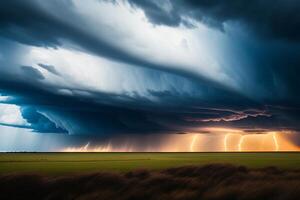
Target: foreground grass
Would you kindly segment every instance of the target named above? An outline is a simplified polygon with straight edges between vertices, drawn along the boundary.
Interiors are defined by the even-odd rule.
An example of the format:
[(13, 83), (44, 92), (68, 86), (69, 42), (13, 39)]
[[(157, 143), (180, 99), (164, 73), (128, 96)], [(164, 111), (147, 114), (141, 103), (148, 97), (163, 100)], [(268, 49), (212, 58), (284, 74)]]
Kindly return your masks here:
[(241, 165), (253, 168), (261, 168), (270, 166), (274, 166), (283, 169), (300, 169), (300, 153), (0, 153), (0, 173), (23, 173), (21, 172), (32, 173), (59, 174), (78, 173), (87, 173), (101, 171), (123, 172), (127, 172), (131, 170), (142, 168), (146, 169), (155, 170), (163, 169), (171, 167), (176, 167), (190, 165), (200, 165), (216, 163), (226, 163), (236, 165)]
[(18, 200), (22, 199), (39, 200), (55, 200), (59, 199), (70, 200), (134, 200), (198, 200), (200, 199), (209, 200), (294, 200), (299, 199), (300, 193), (300, 170), (279, 169), (274, 167), (256, 169), (226, 164), (210, 164), (198, 166), (187, 166), (157, 170), (133, 170), (125, 173), (115, 172), (104, 172), (62, 175), (63, 176), (56, 176), (41, 174), (0, 174), (0, 200)]

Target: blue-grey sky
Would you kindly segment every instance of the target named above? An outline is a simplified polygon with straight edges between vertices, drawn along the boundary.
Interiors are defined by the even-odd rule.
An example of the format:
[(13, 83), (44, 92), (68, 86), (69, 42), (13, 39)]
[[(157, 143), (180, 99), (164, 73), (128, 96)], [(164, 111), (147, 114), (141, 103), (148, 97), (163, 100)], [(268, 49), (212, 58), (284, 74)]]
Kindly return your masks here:
[(12, 0), (0, 2), (0, 131), (12, 127), (25, 134), (29, 132), (56, 135), (63, 134), (66, 139), (68, 135), (109, 136), (132, 133), (145, 135), (155, 133), (163, 134), (193, 132), (199, 132), (206, 127), (224, 127), (242, 129), (248, 133), (255, 132), (288, 130), (299, 131), (300, 107), (299, 89), (300, 55), (300, 18), (299, 14), (300, 4), (297, 0), (280, 1), (256, 0), (247, 2), (234, 1), (152, 0), (86, 0), (55, 0), (51, 1), (35, 0)]

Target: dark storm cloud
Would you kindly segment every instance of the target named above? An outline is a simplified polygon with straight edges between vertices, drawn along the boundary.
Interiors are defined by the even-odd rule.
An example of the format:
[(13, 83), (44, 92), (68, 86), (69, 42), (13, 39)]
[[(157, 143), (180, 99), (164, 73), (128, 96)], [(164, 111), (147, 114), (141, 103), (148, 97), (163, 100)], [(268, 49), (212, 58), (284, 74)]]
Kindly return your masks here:
[[(56, 88), (52, 88), (48, 86), (46, 91), (42, 84), (33, 84), (13, 81), (2, 81), (0, 85), (2, 89), (1, 93), (15, 96), (6, 103), (16, 104), (22, 106), (22, 117), (30, 123), (33, 130), (39, 132), (57, 132), (73, 134), (96, 134), (100, 135), (113, 134), (136, 133), (142, 134), (151, 133), (176, 133), (182, 131), (193, 130), (202, 126), (211, 124), (204, 120), (215, 118), (225, 118), (235, 114), (239, 113), (245, 117), (245, 113), (252, 116), (265, 112), (263, 106), (244, 97), (238, 94), (220, 87), (216, 88), (203, 80), (202, 84), (198, 83), (199, 88), (205, 87), (207, 90), (205, 97), (188, 97), (182, 96), (171, 91), (163, 94), (157, 92), (149, 91), (149, 94), (159, 98), (159, 103), (154, 103), (147, 98), (141, 97), (137, 94), (133, 97), (126, 94), (120, 95), (93, 91), (89, 91), (89, 97), (84, 97), (76, 94), (75, 89), (72, 96), (67, 96), (55, 94)], [(242, 110), (256, 108), (254, 111)], [(92, 100), (97, 98), (97, 102)], [(233, 95), (235, 100), (232, 100)]]
[[(126, 95), (116, 95), (105, 93), (91, 93), (92, 98), (84, 98), (80, 96), (73, 96), (67, 97), (62, 95), (58, 95), (29, 85), (17, 84), (13, 87), (10, 82), (10, 88), (6, 88), (7, 94), (18, 94), (14, 99), (9, 102), (22, 106), (22, 116), (31, 124), (30, 128), (38, 132), (54, 132), (74, 134), (104, 135), (113, 134), (138, 133), (138, 134), (157, 133), (173, 133), (195, 131), (202, 127), (216, 126), (233, 127), (249, 130), (249, 129), (282, 130), (299, 130), (298, 120), (300, 119), (298, 110), (286, 110), (282, 108), (272, 108), (252, 102), (238, 95), (233, 96), (231, 93), (220, 95), (221, 90), (218, 90), (219, 96), (211, 96), (211, 101), (207, 96), (205, 100), (194, 98), (179, 98), (169, 93), (159, 100), (162, 102), (158, 105), (152, 105), (152, 103), (146, 100), (129, 97)], [(93, 102), (93, 98), (99, 99), (97, 102)], [(236, 104), (232, 99), (236, 99)], [(207, 108), (202, 106), (207, 104)]]
[(300, 100), (299, 91), (300, 80), (298, 75), (300, 72), (300, 45), (297, 45), (297, 43), (278, 43), (266, 44), (263, 42), (258, 45), (258, 49), (253, 50), (253, 58), (257, 64), (256, 63), (255, 70), (255, 79), (252, 81), (258, 83), (256, 88), (264, 88), (264, 92), (261, 92), (266, 96), (261, 99), (265, 104), (290, 106), (299, 108), (300, 104)]
[[(179, 74), (194, 79), (198, 79), (200, 75), (180, 68), (172, 69), (168, 66), (152, 63), (146, 59), (139, 58), (130, 54), (126, 51), (108, 44), (107, 42), (84, 31), (68, 23), (63, 18), (77, 19), (72, 9), (74, 5), (69, 1), (53, 1), (50, 8), (55, 10), (62, 15), (61, 19), (52, 15), (42, 6), (42, 2), (34, 0), (26, 1), (13, 0), (8, 2), (0, 2), (0, 35), (22, 43), (36, 46), (59, 47), (62, 39), (70, 41), (89, 51), (108, 58), (143, 67), (154, 68)], [(136, 1), (132, 0), (130, 4), (144, 9), (146, 14), (153, 22), (158, 24), (177, 25), (184, 15), (190, 15), (197, 19), (204, 19), (201, 21), (215, 21), (221, 24), (223, 21), (236, 20), (243, 22), (248, 26), (259, 27), (261, 26), (268, 30), (262, 32), (278, 35), (269, 23), (273, 24), (278, 17), (285, 24), (278, 24), (280, 32), (292, 29), (295, 35), (299, 35), (297, 27), (284, 28), (291, 23), (296, 24), (299, 19), (294, 11), (300, 5), (295, 1), (261, 1), (253, 1), (238, 3), (241, 1), (230, 1), (228, 4), (223, 1), (169, 1), (162, 1), (161, 3), (157, 1)], [(256, 65), (254, 70), (258, 79), (252, 82), (264, 82), (263, 92), (276, 95), (281, 92), (278, 96), (285, 96), (286, 94), (298, 98), (299, 95), (295, 94), (297, 90), (298, 80), (300, 48), (294, 45), (264, 46), (266, 42), (263, 42), (257, 47), (265, 50), (261, 52), (257, 50), (253, 50), (253, 60), (262, 60)], [(291, 20), (284, 20), (289, 16)], [(46, 67), (53, 72), (53, 68)], [(269, 9), (266, 5), (272, 5)], [(281, 35), (289, 35), (282, 32)], [(298, 37), (292, 37), (289, 39), (294, 39)], [(259, 18), (266, 18), (264, 21)], [(211, 84), (217, 84), (212, 81)], [(277, 4), (285, 4), (280, 6)], [(266, 10), (269, 12), (262, 12)]]
[(37, 69), (34, 68), (30, 66), (21, 66), (21, 68), (23, 72), (27, 78), (36, 79), (44, 79), (44, 77), (42, 73)]
[[(255, 76), (252, 80), (254, 86), (245, 89), (252, 95), (247, 97), (222, 84), (183, 69), (171, 69), (165, 70), (166, 66), (151, 63), (148, 59), (141, 59), (130, 54), (126, 51), (110, 45), (106, 42), (66, 22), (63, 18), (74, 18), (71, 1), (55, 1), (51, 8), (55, 8), (63, 16), (60, 18), (53, 16), (39, 3), (43, 1), (23, 1), (13, 0), (0, 3), (0, 35), (20, 43), (35, 46), (52, 47), (59, 48), (63, 40), (71, 41), (85, 50), (107, 58), (148, 68), (156, 69), (155, 77), (163, 73), (181, 77), (175, 80), (180, 83), (187, 78), (198, 93), (193, 95), (181, 93), (172, 88), (164, 90), (147, 90), (148, 98), (137, 93), (131, 94), (117, 94), (106, 92), (98, 92), (87, 89), (82, 90), (69, 87), (53, 87), (42, 82), (45, 78), (39, 69), (28, 66), (19, 66), (26, 79), (14, 76), (13, 71), (6, 70), (11, 76), (0, 77), (0, 92), (14, 97), (6, 102), (22, 106), (22, 115), (28, 122), (33, 130), (39, 132), (55, 132), (77, 134), (145, 133), (170, 132), (183, 132), (207, 126), (220, 126), (237, 127), (245, 129), (291, 129), (295, 130), (299, 129), (299, 84), (300, 53), (298, 44), (282, 43), (273, 45), (267, 42), (253, 41), (258, 43), (257, 47), (248, 52), (256, 62), (252, 69)], [(151, 23), (162, 25), (177, 26), (181, 23), (190, 24), (184, 17), (188, 16), (212, 26), (222, 28), (223, 22), (237, 21), (247, 26), (256, 33), (265, 37), (295, 41), (300, 40), (298, 27), (299, 17), (298, 10), (300, 4), (295, 1), (250, 1), (246, 2), (234, 1), (171, 1), (165, 4), (159, 1), (137, 1), (131, 0), (131, 4), (144, 10)], [(55, 75), (60, 75), (57, 66), (40, 63), (35, 63), (41, 68)], [(68, 91), (71, 95), (58, 94), (60, 90)], [(281, 108), (286, 105), (294, 106), (292, 110)], [(81, 92), (85, 92), (89, 95), (84, 97)], [(154, 102), (148, 99), (155, 98)]]
[(26, 106), (25, 106), (21, 108), (22, 117), (30, 124), (32, 125), (29, 127), (35, 131), (42, 133), (44, 132), (49, 133), (49, 132), (54, 133), (66, 133), (66, 130), (62, 129), (63, 128), (58, 127), (52, 122), (44, 116), (37, 111), (34, 107)]
[(232, 21), (239, 22), (247, 26), (259, 35), (274, 38), (299, 41), (300, 37), (300, 32), (299, 28), (300, 22), (300, 16), (299, 12), (300, 8), (300, 3), (296, 0), (289, 0), (285, 1), (277, 0), (260, 0), (246, 1), (234, 0), (230, 1), (222, 0), (205, 0), (201, 1), (195, 0), (186, 0), (164, 1), (162, 2), (169, 2), (172, 8), (171, 10), (162, 9), (160, 1), (150, 0), (152, 1), (144, 0), (128, 0), (134, 5), (143, 9), (151, 22), (157, 24), (165, 24), (171, 26), (177, 26), (181, 23), (186, 23), (186, 19), (183, 17), (190, 17), (215, 27), (223, 29), (223, 23)]
[(8, 123), (2, 123), (1, 121), (0, 125), (2, 126), (13, 127), (18, 128), (31, 129), (31, 126), (29, 125), (20, 125)]
[(170, 7), (170, 11), (163, 8), (162, 6), (165, 2), (165, 6), (169, 6), (173, 5), (171, 3), (164, 1), (159, 1), (151, 0), (147, 1), (133, 0), (128, 1), (134, 6), (144, 9), (145, 13), (149, 18), (150, 21), (155, 24), (159, 24), (159, 25), (163, 24), (171, 26), (178, 26), (182, 21), (181, 17), (177, 11), (171, 7)]
[(48, 65), (40, 63), (37, 65), (44, 69), (53, 74), (59, 76), (60, 74), (56, 69), (55, 67), (51, 65)]
[[(18, 0), (12, 0), (8, 2), (0, 1), (0, 36), (5, 37), (24, 44), (36, 46), (51, 47), (57, 48), (62, 45), (62, 40), (69, 41), (79, 46), (89, 52), (111, 59), (143, 67), (169, 70), (169, 67), (151, 62), (141, 58), (134, 56), (127, 51), (111, 45), (105, 40), (98, 37), (90, 33), (88, 29), (82, 29), (82, 27), (78, 27), (63, 20), (62, 18), (74, 19), (78, 18), (72, 9), (72, 2), (67, 0), (61, 1), (52, 1), (50, 4), (52, 9), (55, 9), (57, 13), (61, 13), (62, 17), (61, 19), (49, 13), (48, 10), (41, 6), (43, 1), (33, 0), (26, 1)], [(176, 70), (180, 73), (187, 73), (181, 70)], [(188, 74), (195, 76), (192, 72)]]

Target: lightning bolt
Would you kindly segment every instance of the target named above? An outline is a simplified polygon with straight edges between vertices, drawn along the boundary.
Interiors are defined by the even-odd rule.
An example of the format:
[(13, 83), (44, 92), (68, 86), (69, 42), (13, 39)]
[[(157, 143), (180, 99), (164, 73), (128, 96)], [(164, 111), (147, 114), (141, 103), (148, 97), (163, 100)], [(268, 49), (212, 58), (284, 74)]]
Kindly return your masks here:
[(242, 146), (244, 139), (244, 135), (241, 135), (238, 146), (238, 151), (242, 152), (240, 151), (242, 151)]
[(194, 147), (198, 137), (198, 135), (195, 135), (192, 140), (192, 141), (190, 145), (190, 152), (194, 152)]
[(227, 144), (228, 136), (231, 134), (226, 134), (224, 138), (224, 151), (227, 152), (228, 150)]
[(279, 150), (279, 147), (276, 135), (276, 132), (274, 132), (273, 131), (272, 136), (274, 143), (276, 152), (277, 151)]
[(87, 151), (90, 144), (89, 141), (83, 148), (84, 151)]

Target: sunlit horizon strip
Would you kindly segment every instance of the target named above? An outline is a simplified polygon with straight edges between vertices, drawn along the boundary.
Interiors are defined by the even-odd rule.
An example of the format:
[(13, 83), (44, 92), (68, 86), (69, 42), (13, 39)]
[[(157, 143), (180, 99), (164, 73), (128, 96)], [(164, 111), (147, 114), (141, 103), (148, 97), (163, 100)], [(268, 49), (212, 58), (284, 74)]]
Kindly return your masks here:
[(115, 144), (113, 139), (104, 144), (98, 145), (91, 145), (90, 143), (77, 147), (67, 147), (59, 151), (65, 152), (249, 152), (253, 151), (257, 152), (280, 151), (299, 151), (300, 148), (284, 137), (289, 133), (281, 132), (276, 132), (272, 131), (259, 134), (247, 134), (236, 131), (223, 134), (197, 134), (173, 135), (166, 139), (161, 146), (155, 146), (155, 142), (148, 144), (144, 147), (138, 143), (128, 141), (124, 144)]

